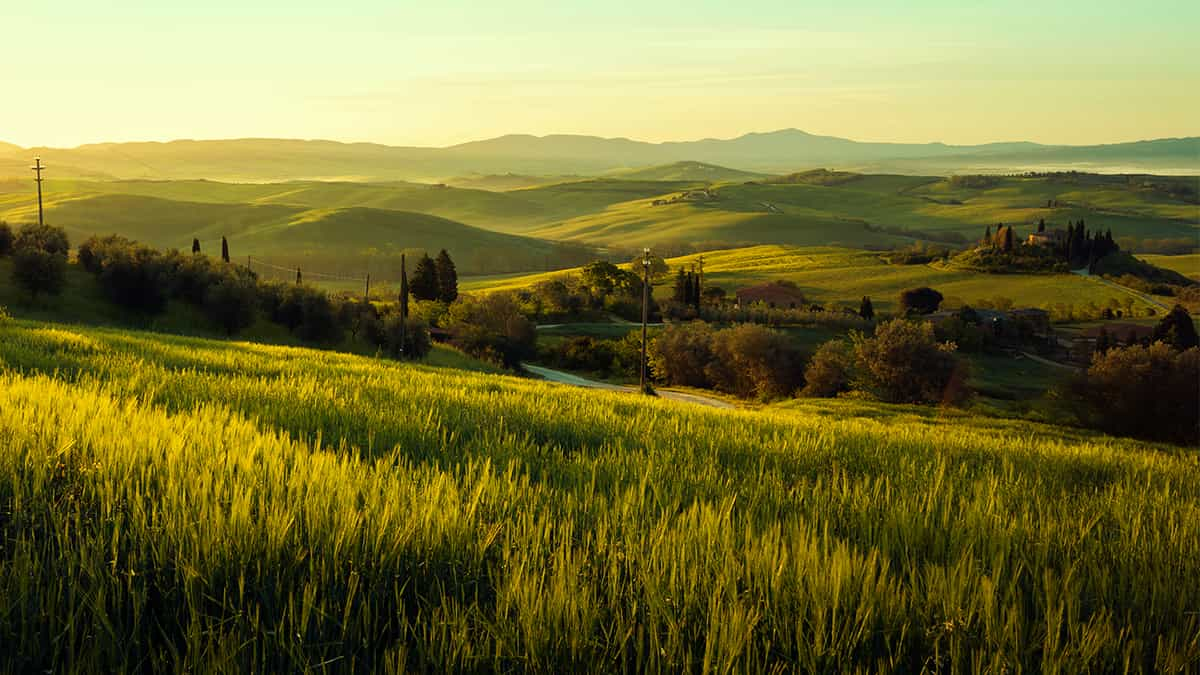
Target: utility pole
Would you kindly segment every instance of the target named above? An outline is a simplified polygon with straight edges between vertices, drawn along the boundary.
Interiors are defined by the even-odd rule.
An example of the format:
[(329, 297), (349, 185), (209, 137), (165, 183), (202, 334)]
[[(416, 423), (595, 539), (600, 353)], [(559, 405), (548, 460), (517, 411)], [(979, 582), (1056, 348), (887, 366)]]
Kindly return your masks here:
[(370, 291), (370, 275), (371, 274), (367, 273), (366, 278), (366, 284), (364, 297), (364, 301), (369, 303)]
[(40, 157), (35, 157), (35, 166), (30, 168), (35, 172), (35, 181), (37, 185), (38, 203), (38, 221), (39, 225), (44, 225), (43, 210), (42, 185), (43, 180), (42, 171), (46, 168), (41, 163)]
[(648, 309), (650, 293), (649, 275), (650, 267), (650, 248), (644, 248), (643, 255), (643, 293), (642, 316), (642, 335), (640, 381), (640, 393), (647, 393), (647, 337)]

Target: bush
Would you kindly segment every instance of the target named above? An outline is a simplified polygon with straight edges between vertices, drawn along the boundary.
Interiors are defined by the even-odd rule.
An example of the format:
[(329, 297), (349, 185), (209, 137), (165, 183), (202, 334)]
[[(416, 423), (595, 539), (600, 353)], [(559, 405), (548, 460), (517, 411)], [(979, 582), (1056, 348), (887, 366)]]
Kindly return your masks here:
[(535, 354), (537, 337), (535, 327), (521, 312), (516, 299), (508, 293), (492, 293), (481, 297), (461, 296), (458, 302), (450, 306), (446, 319), (446, 328), (451, 335), (453, 344), (468, 354), (500, 364), (505, 367), (515, 369), (519, 367), (521, 361)]
[(99, 262), (99, 271), (97, 278), (101, 287), (114, 303), (129, 308), (150, 313), (158, 313), (165, 309), (169, 287), (167, 271), (157, 251), (130, 241), (125, 247), (111, 247)]
[(203, 305), (206, 314), (210, 320), (228, 335), (234, 335), (253, 324), (259, 307), (259, 298), (256, 280), (252, 275), (243, 272), (231, 271), (220, 275), (215, 283), (208, 287)]
[(12, 253), (14, 242), (14, 236), (11, 228), (5, 221), (0, 221), (0, 257), (8, 256)]
[(1157, 325), (1154, 332), (1154, 339), (1165, 343), (1176, 349), (1183, 350), (1200, 346), (1200, 341), (1191, 316), (1186, 309), (1177, 304)]
[(564, 369), (606, 374), (612, 369), (615, 355), (614, 348), (615, 341), (598, 339), (588, 336), (572, 336), (542, 351), (542, 356), (553, 365)]
[(1087, 426), (1115, 434), (1154, 440), (1167, 441), (1194, 446), (1200, 442), (1200, 347), (1178, 352), (1162, 341), (1148, 347), (1137, 345), (1112, 349), (1095, 354), (1088, 371), (1074, 380), (1068, 390), (1080, 421)]
[(711, 346), (712, 360), (704, 370), (715, 389), (746, 398), (769, 399), (792, 395), (803, 383), (802, 356), (785, 334), (759, 325), (746, 324), (715, 332), (712, 336)]
[(201, 305), (205, 303), (210, 287), (224, 280), (223, 267), (217, 267), (209, 257), (185, 255), (172, 251), (164, 256), (164, 264), (168, 271), (171, 295), (194, 305)]
[(911, 314), (930, 314), (937, 311), (943, 299), (942, 293), (928, 287), (921, 287), (903, 291), (900, 295), (900, 305), (903, 312)]
[(801, 393), (803, 397), (833, 397), (851, 390), (854, 354), (850, 344), (843, 340), (831, 340), (821, 345), (814, 354), (805, 372), (805, 385)]
[(371, 324), (366, 337), (378, 347), (394, 358), (420, 359), (425, 357), (432, 348), (431, 336), (427, 324), (410, 316), (407, 320), (403, 319), (397, 307), (380, 316), (377, 322)]
[(22, 228), (15, 238), (13, 244), (13, 278), (15, 283), (29, 293), (35, 300), (39, 294), (58, 295), (65, 285), (69, 244), (66, 234), (62, 229), (43, 225), (29, 225)]
[(965, 372), (954, 355), (955, 346), (951, 343), (942, 343), (937, 340), (932, 326), (924, 322), (914, 322), (898, 319), (878, 325), (872, 338), (859, 333), (853, 336), (857, 387), (872, 394), (881, 400), (894, 403), (957, 403), (965, 398)]
[(263, 292), (265, 302), (272, 320), (285, 326), (294, 334), (304, 340), (325, 343), (336, 343), (342, 339), (342, 328), (333, 304), (326, 293), (310, 286), (300, 285), (281, 286), (277, 285), (267, 285)]
[(713, 357), (711, 345), (713, 332), (708, 324), (700, 321), (693, 321), (688, 323), (668, 325), (648, 346), (647, 359), (655, 379), (668, 384), (697, 387), (707, 387), (709, 382), (706, 370)]

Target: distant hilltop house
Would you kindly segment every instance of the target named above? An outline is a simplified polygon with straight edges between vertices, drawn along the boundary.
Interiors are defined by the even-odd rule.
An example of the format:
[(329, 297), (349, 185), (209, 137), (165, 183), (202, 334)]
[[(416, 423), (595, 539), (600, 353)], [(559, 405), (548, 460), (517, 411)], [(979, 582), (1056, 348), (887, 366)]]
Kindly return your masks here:
[(795, 284), (784, 281), (772, 281), (739, 289), (735, 293), (736, 303), (738, 307), (762, 303), (772, 308), (787, 308), (791, 309), (803, 307), (806, 301), (804, 295)]
[(667, 198), (656, 199), (652, 201), (652, 206), (660, 206), (683, 202), (697, 202), (712, 201), (717, 199), (716, 193), (710, 189), (705, 188), (703, 189), (685, 191)]
[(1057, 229), (1048, 230), (1041, 232), (1035, 232), (1028, 235), (1027, 244), (1035, 246), (1053, 246), (1062, 243), (1066, 241), (1066, 231)]

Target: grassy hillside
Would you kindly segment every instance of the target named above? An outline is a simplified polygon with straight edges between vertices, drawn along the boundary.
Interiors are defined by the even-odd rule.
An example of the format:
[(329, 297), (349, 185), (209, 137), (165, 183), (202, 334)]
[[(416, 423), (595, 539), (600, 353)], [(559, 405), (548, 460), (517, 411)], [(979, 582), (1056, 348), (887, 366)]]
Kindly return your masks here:
[(1139, 254), (1135, 257), (1156, 266), (1175, 271), (1200, 281), (1200, 254), (1178, 255), (1161, 255)]
[[(1102, 307), (1114, 300), (1122, 303), (1131, 296), (1097, 282), (1073, 275), (1010, 274), (998, 275), (937, 265), (890, 265), (872, 251), (833, 247), (803, 247), (764, 245), (671, 258), (666, 261), (674, 270), (681, 266), (690, 269), (703, 254), (706, 285), (723, 287), (731, 294), (739, 288), (771, 280), (787, 280), (795, 282), (807, 297), (819, 302), (842, 302), (855, 307), (862, 296), (869, 295), (878, 309), (894, 310), (900, 291), (919, 286), (931, 286), (942, 292), (948, 301), (972, 304), (1001, 297), (1012, 299), (1017, 306), (1053, 307), (1057, 303), (1082, 305), (1093, 302)], [(499, 275), (464, 280), (459, 288), (479, 292), (525, 288), (540, 281), (577, 273), (578, 269), (560, 272), (526, 275)], [(665, 297), (670, 291), (670, 280), (659, 285), (655, 294)], [(1138, 300), (1137, 307), (1151, 307)]]
[(1049, 427), (850, 402), (808, 403), (765, 413), (726, 411), (307, 350), (9, 321), (0, 328), (0, 522), (0, 630), (6, 670), (66, 670), (83, 662), (104, 670), (506, 670), (610, 672), (623, 669), (742, 672), (919, 670), (933, 663), (946, 670), (1187, 671), (1200, 664), (1200, 588), (1200, 481), (1195, 454)]
[[(314, 208), (307, 205), (272, 203), (270, 198), (254, 202), (184, 201), (131, 194), (58, 194), (46, 200), (46, 221), (64, 227), (75, 243), (92, 235), (118, 233), (158, 247), (189, 249), (193, 238), (199, 238), (205, 251), (218, 253), (222, 235), (228, 237), (232, 254), (242, 259), (249, 254), (286, 267), (305, 266), (313, 271), (360, 276), (371, 270), (377, 278), (398, 277), (399, 253), (436, 252), (442, 248), (450, 250), (463, 274), (543, 269), (549, 266), (584, 262), (592, 255), (584, 248), (478, 228), (426, 213), (348, 206), (355, 199), (343, 193), (323, 201), (309, 194), (310, 200), (332, 205)], [(0, 218), (20, 222), (36, 218), (36, 203), (31, 207), (26, 196), (14, 197), (5, 203), (0, 195)], [(218, 191), (243, 187), (213, 184)], [(169, 191), (190, 192), (171, 182)], [(302, 189), (308, 193), (319, 191), (320, 184)]]
[(681, 161), (669, 164), (642, 168), (616, 170), (608, 174), (612, 177), (627, 180), (654, 181), (685, 181), (708, 182), (743, 181), (765, 178), (765, 174), (744, 171), (716, 165), (693, 161)]

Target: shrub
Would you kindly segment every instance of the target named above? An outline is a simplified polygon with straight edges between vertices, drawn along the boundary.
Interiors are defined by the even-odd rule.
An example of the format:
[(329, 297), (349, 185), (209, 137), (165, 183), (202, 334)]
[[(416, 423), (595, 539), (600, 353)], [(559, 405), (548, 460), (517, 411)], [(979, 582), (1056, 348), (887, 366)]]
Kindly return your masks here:
[(215, 283), (208, 287), (203, 305), (206, 314), (210, 320), (228, 335), (236, 334), (253, 324), (259, 307), (259, 300), (257, 284), (253, 276), (242, 272), (231, 271), (220, 275)]
[(1109, 349), (1105, 352), (1095, 354), (1088, 370), (1072, 382), (1068, 392), (1076, 407), (1077, 416), (1083, 424), (1114, 434), (1193, 445), (1200, 443), (1200, 347), (1178, 352), (1162, 341), (1148, 347), (1137, 345)]
[(709, 381), (706, 370), (713, 357), (711, 346), (713, 332), (708, 324), (700, 321), (668, 325), (648, 346), (647, 359), (655, 379), (665, 383), (685, 386), (700, 387), (708, 387)]
[(13, 246), (13, 278), (15, 283), (26, 291), (36, 300), (39, 294), (58, 295), (65, 285), (69, 244), (66, 234), (62, 229), (43, 225), (29, 225), (22, 228), (14, 239)]
[(166, 306), (168, 287), (166, 270), (157, 251), (132, 242), (127, 247), (113, 247), (102, 260), (97, 278), (101, 287), (114, 303), (129, 308), (150, 313), (161, 312)]
[(598, 339), (588, 336), (572, 336), (543, 351), (544, 356), (554, 365), (561, 368), (599, 373), (608, 373), (612, 367), (614, 360), (614, 341)]
[(371, 342), (394, 358), (420, 359), (425, 357), (433, 347), (428, 326), (425, 322), (411, 317), (404, 319), (397, 308), (391, 308), (370, 325), (366, 336)]
[(853, 336), (857, 387), (872, 394), (881, 400), (894, 403), (958, 403), (966, 396), (961, 384), (965, 374), (954, 355), (955, 346), (951, 343), (942, 343), (937, 340), (932, 326), (924, 322), (914, 322), (898, 319), (880, 324), (871, 338), (859, 333)]
[(5, 221), (0, 221), (0, 257), (8, 256), (12, 253), (14, 241), (14, 236), (11, 228)]
[(537, 337), (535, 327), (521, 312), (518, 303), (512, 295), (505, 293), (493, 293), (480, 297), (462, 296), (458, 302), (450, 306), (446, 319), (446, 328), (451, 335), (453, 344), (469, 354), (515, 369), (521, 361), (535, 354)]
[(900, 295), (900, 306), (904, 313), (929, 314), (937, 311), (943, 299), (942, 293), (928, 287), (920, 287), (903, 291)]
[(345, 297), (338, 304), (338, 319), (343, 328), (351, 333), (351, 339), (357, 340), (360, 336), (366, 337), (370, 342), (373, 335), (379, 334), (380, 330), (377, 325), (380, 321), (380, 314), (376, 307), (370, 302), (352, 297)]
[(843, 340), (831, 340), (821, 345), (814, 354), (805, 372), (805, 386), (801, 392), (801, 396), (814, 397), (832, 397), (851, 390), (854, 354), (850, 344)]
[(802, 356), (785, 334), (759, 325), (746, 324), (715, 332), (712, 336), (711, 345), (712, 360), (704, 370), (715, 389), (747, 398), (769, 399), (792, 395), (803, 383)]
[[(326, 343), (335, 343), (342, 339), (342, 330), (333, 304), (325, 292), (303, 285), (292, 285), (282, 289), (270, 288), (265, 292), (268, 304), (273, 306), (270, 315), (272, 320), (285, 326), (294, 334), (304, 340)], [(277, 305), (274, 296), (278, 293)]]
[(1200, 341), (1192, 318), (1186, 309), (1177, 304), (1157, 325), (1154, 332), (1154, 339), (1163, 342), (1177, 349), (1182, 350), (1200, 346)]

